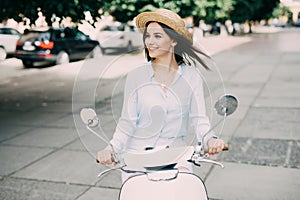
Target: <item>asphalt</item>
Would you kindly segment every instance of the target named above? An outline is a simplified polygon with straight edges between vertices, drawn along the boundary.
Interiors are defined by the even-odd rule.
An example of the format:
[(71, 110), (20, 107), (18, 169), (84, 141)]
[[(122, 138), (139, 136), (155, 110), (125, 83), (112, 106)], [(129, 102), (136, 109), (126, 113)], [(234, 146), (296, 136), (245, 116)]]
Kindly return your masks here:
[[(22, 84), (27, 84), (21, 76), (10, 79), (1, 78), (0, 87), (1, 96), (0, 117), (0, 199), (6, 200), (21, 199), (65, 199), (76, 200), (117, 199), (120, 186), (120, 176), (117, 170), (98, 180), (96, 175), (107, 167), (97, 165), (93, 157), (96, 151), (107, 145), (85, 129), (79, 118), (79, 112), (82, 107), (95, 107), (101, 122), (101, 131), (110, 139), (122, 106), (122, 90), (126, 73), (143, 61), (143, 54), (139, 54), (116, 57), (106, 56), (98, 60), (92, 60), (70, 65), (68, 71), (62, 71), (62, 66), (45, 70), (48, 74), (38, 71), (32, 76), (33, 82), (28, 86), (35, 86), (30, 94), (20, 89)], [(295, 200), (300, 198), (300, 124), (300, 67), (300, 29), (289, 28), (272, 31), (265, 29), (256, 30), (255, 34), (243, 36), (210, 36), (199, 39), (199, 45), (213, 57), (211, 72), (204, 71), (208, 113), (213, 124), (220, 119), (214, 114), (213, 103), (220, 94), (227, 93), (233, 94), (240, 100), (237, 112), (227, 118), (223, 127), (219, 127), (215, 130), (230, 144), (230, 150), (214, 158), (226, 165), (224, 169), (206, 164), (194, 170), (205, 182), (210, 199), (238, 200), (257, 199), (271, 200), (284, 199)], [(44, 81), (49, 86), (46, 94), (44, 85), (39, 84)], [(10, 80), (16, 81), (10, 84)]]

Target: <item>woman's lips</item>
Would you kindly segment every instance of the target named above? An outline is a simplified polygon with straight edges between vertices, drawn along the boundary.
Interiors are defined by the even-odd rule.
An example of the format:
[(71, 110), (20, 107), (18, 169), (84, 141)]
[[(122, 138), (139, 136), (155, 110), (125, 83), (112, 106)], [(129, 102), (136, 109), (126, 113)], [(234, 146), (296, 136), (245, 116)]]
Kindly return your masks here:
[(157, 47), (149, 47), (148, 50), (150, 51), (154, 51), (158, 49)]

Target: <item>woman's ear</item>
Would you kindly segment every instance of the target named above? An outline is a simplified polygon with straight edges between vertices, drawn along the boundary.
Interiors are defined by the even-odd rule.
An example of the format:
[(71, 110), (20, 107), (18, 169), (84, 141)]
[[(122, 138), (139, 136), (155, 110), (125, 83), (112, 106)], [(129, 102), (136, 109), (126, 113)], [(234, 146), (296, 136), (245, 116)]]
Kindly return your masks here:
[(174, 48), (177, 44), (177, 41), (173, 40), (171, 44)]

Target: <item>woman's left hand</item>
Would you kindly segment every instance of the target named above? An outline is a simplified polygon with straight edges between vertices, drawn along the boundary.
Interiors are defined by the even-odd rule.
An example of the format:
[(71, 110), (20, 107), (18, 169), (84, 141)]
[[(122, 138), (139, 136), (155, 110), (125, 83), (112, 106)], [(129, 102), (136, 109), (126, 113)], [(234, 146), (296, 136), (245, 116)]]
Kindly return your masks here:
[(218, 139), (212, 138), (210, 139), (209, 139), (207, 143), (208, 147), (208, 154), (213, 155), (219, 153), (224, 149), (225, 143), (222, 139)]

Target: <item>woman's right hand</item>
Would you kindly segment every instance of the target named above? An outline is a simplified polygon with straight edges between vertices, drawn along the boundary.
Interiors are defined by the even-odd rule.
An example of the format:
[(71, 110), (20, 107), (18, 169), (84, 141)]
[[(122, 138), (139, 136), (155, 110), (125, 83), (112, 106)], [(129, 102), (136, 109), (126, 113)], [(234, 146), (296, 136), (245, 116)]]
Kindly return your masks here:
[(107, 149), (103, 149), (105, 150), (100, 150), (97, 155), (97, 160), (96, 158), (97, 163), (108, 165), (115, 165), (116, 163), (114, 159), (113, 152), (114, 151)]

